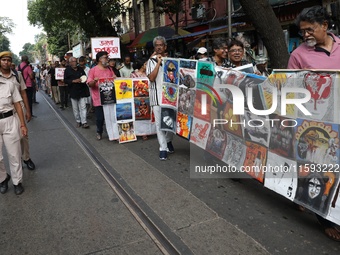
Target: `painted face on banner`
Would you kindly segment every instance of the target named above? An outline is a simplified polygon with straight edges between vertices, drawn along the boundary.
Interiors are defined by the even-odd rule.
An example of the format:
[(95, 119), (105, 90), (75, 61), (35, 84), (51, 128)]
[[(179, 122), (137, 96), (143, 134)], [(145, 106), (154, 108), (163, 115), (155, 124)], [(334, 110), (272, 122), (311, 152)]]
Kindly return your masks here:
[(315, 178), (311, 178), (309, 181), (308, 186), (308, 194), (311, 199), (314, 199), (320, 195), (321, 189), (321, 184), (319, 179)]

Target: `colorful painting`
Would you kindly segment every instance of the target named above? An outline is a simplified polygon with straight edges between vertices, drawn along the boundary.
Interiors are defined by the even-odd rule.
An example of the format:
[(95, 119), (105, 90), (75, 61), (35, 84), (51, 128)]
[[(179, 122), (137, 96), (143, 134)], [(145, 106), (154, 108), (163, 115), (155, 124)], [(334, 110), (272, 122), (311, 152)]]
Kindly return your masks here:
[(176, 84), (179, 85), (179, 63), (177, 59), (165, 58), (164, 57), (163, 64), (163, 72), (164, 70), (163, 82), (168, 83)]
[(147, 79), (139, 79), (137, 80), (133, 80), (133, 93), (134, 97), (149, 97), (149, 80)]
[(296, 119), (298, 124), (295, 129), (296, 149), (296, 159), (299, 161), (305, 161), (313, 163), (324, 164), (338, 164), (339, 160), (339, 130), (338, 132), (339, 126), (338, 125), (300, 119)]
[(221, 118), (222, 119), (226, 121), (226, 123), (222, 124), (223, 127), (225, 131), (232, 133), (240, 137), (243, 137), (243, 130), (244, 126), (241, 118), (244, 118), (240, 116), (242, 115), (234, 115), (233, 112), (233, 106), (231, 103), (227, 102)]
[(246, 155), (243, 166), (244, 166), (245, 172), (252, 177), (263, 183), (264, 177), (263, 166), (266, 166), (267, 156), (267, 148), (261, 145), (251, 142), (246, 142)]
[(134, 116), (133, 111), (134, 113), (133, 107), (133, 103), (131, 102), (122, 102), (116, 104), (116, 115), (117, 121), (128, 120), (134, 120)]
[(134, 100), (135, 118), (135, 120), (150, 120), (151, 118), (151, 111), (150, 102), (148, 97), (135, 97)]
[(107, 104), (111, 104), (116, 103), (115, 89), (114, 86), (114, 78), (103, 78), (98, 80), (98, 84), (100, 96), (101, 104), (103, 105)]
[(265, 187), (283, 196), (292, 201), (294, 200), (297, 188), (297, 179), (298, 175), (297, 170), (297, 166), (295, 161), (282, 157), (268, 151), (268, 156), (265, 175), (264, 184)]
[(296, 196), (294, 202), (299, 204), (319, 214), (324, 217), (327, 216), (329, 208), (332, 202), (332, 200), (336, 191), (339, 176), (339, 172), (335, 171), (334, 165), (310, 164), (298, 162), (297, 169), (298, 167), (298, 186)]
[(135, 141), (137, 140), (136, 134), (135, 136), (134, 126), (133, 122), (121, 122), (123, 123), (118, 123), (119, 141), (119, 143), (124, 143), (128, 142)]
[(176, 133), (176, 121), (177, 111), (173, 108), (171, 108), (161, 107), (161, 130), (165, 131), (169, 131), (175, 133)]
[(186, 88), (190, 88), (192, 89), (196, 87), (197, 67), (197, 60), (193, 60), (181, 59), (180, 62), (180, 73), (179, 71), (180, 77), (180, 83), (178, 84), (185, 86)]
[(183, 113), (179, 112), (177, 114), (177, 129), (176, 131), (177, 135), (178, 135), (184, 138), (189, 139), (190, 137), (190, 133), (192, 121), (193, 117)]
[(269, 119), (270, 121), (270, 142), (269, 147), (271, 152), (284, 157), (292, 159), (295, 159), (295, 133), (294, 129), (295, 121), (281, 116), (276, 114), (272, 114)]
[(207, 148), (206, 147), (207, 141), (209, 136), (211, 125), (210, 123), (194, 117), (193, 122), (190, 137), (190, 142), (194, 144), (203, 149)]
[(195, 101), (196, 91), (195, 89), (190, 89), (183, 85), (180, 85), (179, 87), (178, 106), (178, 112), (181, 112), (188, 115), (193, 116), (194, 110)]
[(227, 144), (227, 134), (223, 129), (215, 128), (212, 127), (210, 131), (209, 136), (207, 141), (206, 150), (207, 151), (219, 159), (222, 159), (224, 154), (225, 149)]
[(214, 64), (213, 62), (203, 61), (198, 61), (197, 68), (197, 88), (203, 87), (207, 85), (209, 86), (213, 86), (215, 77), (215, 69)]
[(337, 96), (335, 90), (336, 73), (327, 73), (306, 71), (297, 74), (303, 78), (303, 85), (311, 94), (311, 98), (308, 102), (304, 104), (305, 108), (313, 115), (309, 116), (305, 116), (302, 112), (299, 111), (298, 117), (309, 119), (333, 122), (339, 121), (339, 113), (337, 105)]
[(244, 162), (246, 154), (246, 146), (244, 140), (238, 137), (231, 134), (227, 133), (227, 143), (222, 160), (222, 161), (231, 166), (235, 166), (237, 170), (240, 170)]
[(245, 120), (244, 125), (245, 123), (244, 130), (244, 137), (246, 140), (256, 142), (261, 144), (267, 147), (269, 146), (270, 130), (270, 124), (267, 117), (265, 116), (259, 116), (252, 113), (248, 110), (245, 111), (244, 120)]
[[(210, 116), (211, 106), (210, 108), (211, 102), (211, 98), (207, 93), (200, 90), (196, 90), (195, 102), (194, 107), (194, 117), (199, 118), (206, 121), (210, 122)], [(206, 112), (203, 112), (202, 114), (202, 98), (204, 97), (206, 101)]]
[(165, 84), (165, 82), (162, 86), (162, 105), (168, 106), (172, 106), (177, 108), (178, 93), (179, 89), (178, 86), (174, 86), (170, 84)]
[(133, 96), (132, 79), (115, 79), (114, 82), (115, 87), (116, 97), (117, 100), (132, 99)]
[[(296, 72), (291, 72), (281, 73), (272, 73), (260, 86), (260, 93), (262, 101), (265, 105), (265, 109), (272, 109), (276, 114), (281, 114), (281, 90), (283, 87), (292, 88), (296, 88)], [(297, 113), (294, 105), (288, 104), (286, 107), (286, 116), (293, 118), (297, 116)], [(296, 98), (295, 93), (288, 93), (285, 95), (287, 99), (292, 99)], [(273, 98), (277, 98), (277, 103), (275, 106), (273, 103)]]

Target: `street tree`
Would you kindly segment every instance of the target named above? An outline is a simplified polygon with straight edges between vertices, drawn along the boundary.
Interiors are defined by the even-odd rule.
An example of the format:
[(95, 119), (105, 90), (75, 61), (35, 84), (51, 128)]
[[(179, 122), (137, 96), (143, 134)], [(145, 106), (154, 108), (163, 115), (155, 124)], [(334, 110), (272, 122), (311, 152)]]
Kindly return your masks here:
[(35, 40), (33, 56), (34, 56), (34, 58), (38, 60), (40, 64), (42, 64), (46, 62), (47, 58), (47, 37), (45, 33), (41, 33), (37, 35), (36, 34), (34, 40)]
[(42, 26), (47, 34), (48, 38), (49, 50), (52, 54), (55, 54), (62, 51), (62, 47), (69, 44), (69, 40), (75, 32), (81, 31), (87, 38), (103, 36), (117, 36), (116, 32), (112, 23), (113, 18), (120, 14), (121, 8), (119, 1), (113, 0), (61, 0), (57, 1), (43, 0), (37, 1), (29, 1), (28, 6), (28, 20), (33, 25)]
[(289, 56), (288, 52), (287, 47), (281, 25), (274, 12), (268, 0), (259, 0), (255, 1), (251, 0), (239, 0), (246, 15), (248, 15), (256, 30), (259, 34), (268, 52), (272, 68), (286, 68), (288, 62)]
[(13, 22), (10, 18), (6, 17), (0, 17), (0, 35), (2, 35), (8, 33), (8, 34), (12, 33), (12, 31), (15, 26)]
[(179, 22), (179, 15), (184, 9), (183, 4), (185, 4), (185, 1), (179, 0), (156, 0), (156, 10), (159, 14), (163, 14), (167, 15), (171, 22), (174, 27), (176, 34), (178, 34)]
[(19, 56), (21, 57), (25, 55), (28, 56), (29, 61), (31, 62), (35, 62), (35, 59), (33, 54), (34, 50), (34, 45), (30, 43), (25, 43), (23, 47), (23, 50), (19, 52)]
[(6, 17), (0, 17), (0, 52), (3, 51), (9, 51), (10, 49), (10, 42), (6, 34), (11, 34), (15, 26), (13, 22), (10, 18)]
[(5, 51), (9, 51), (10, 49), (10, 43), (9, 39), (5, 36), (6, 35), (0, 34), (0, 52)]

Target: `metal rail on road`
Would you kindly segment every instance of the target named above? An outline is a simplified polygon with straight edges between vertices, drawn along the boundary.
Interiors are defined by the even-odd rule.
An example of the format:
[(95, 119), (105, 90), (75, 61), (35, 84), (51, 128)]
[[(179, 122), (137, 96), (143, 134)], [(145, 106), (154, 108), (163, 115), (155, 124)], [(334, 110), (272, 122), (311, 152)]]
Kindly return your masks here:
[[(49, 98), (43, 93), (41, 93), (49, 106), (54, 112), (61, 122), (79, 145), (88, 156), (117, 195), (133, 216), (162, 252), (164, 254), (175, 255), (180, 254), (190, 255), (194, 253), (181, 241), (179, 237), (174, 234), (169, 234), (170, 230), (167, 230), (168, 234), (167, 235), (159, 228), (164, 228), (164, 221), (162, 227), (158, 226), (161, 224), (156, 224), (151, 219), (156, 217), (153, 214), (150, 218), (150, 214), (145, 212), (133, 196), (138, 196), (135, 194), (130, 194), (133, 192), (128, 192), (126, 188), (127, 184), (122, 180), (119, 180), (111, 173), (115, 171), (101, 155), (96, 150), (73, 126), (58, 110), (56, 106), (52, 105)], [(159, 222), (159, 218), (154, 220)]]

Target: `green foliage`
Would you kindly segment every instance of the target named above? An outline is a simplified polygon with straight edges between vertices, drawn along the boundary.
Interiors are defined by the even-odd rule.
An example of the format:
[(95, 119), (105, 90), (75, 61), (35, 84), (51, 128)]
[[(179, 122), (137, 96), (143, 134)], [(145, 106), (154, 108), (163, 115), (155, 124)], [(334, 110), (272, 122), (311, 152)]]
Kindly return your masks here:
[(0, 52), (5, 51), (9, 51), (10, 49), (10, 44), (9, 39), (5, 36), (4, 35), (0, 35)]
[(6, 17), (0, 17), (0, 35), (2, 35), (6, 33), (10, 34), (11, 32), (12, 34), (12, 30), (15, 26), (13, 22), (10, 18)]
[[(47, 34), (48, 49), (52, 54), (59, 55), (68, 51), (68, 38), (74, 38), (74, 41), (71, 41), (71, 45), (78, 43), (76, 40), (84, 38), (90, 39), (90, 37), (107, 36), (117, 36), (117, 35), (110, 21), (113, 18), (120, 14), (121, 8), (120, 1), (116, 0), (61, 0), (57, 1), (43, 0), (28, 1), (28, 20), (32, 25), (43, 26)], [(75, 36), (73, 35), (78, 32), (80, 36)]]
[(30, 43), (26, 43), (25, 45), (24, 43), (23, 50), (19, 52), (19, 56), (21, 57), (25, 55), (28, 56), (29, 61), (32, 63), (36, 62), (35, 61), (34, 54), (33, 56), (34, 49), (34, 45)]

